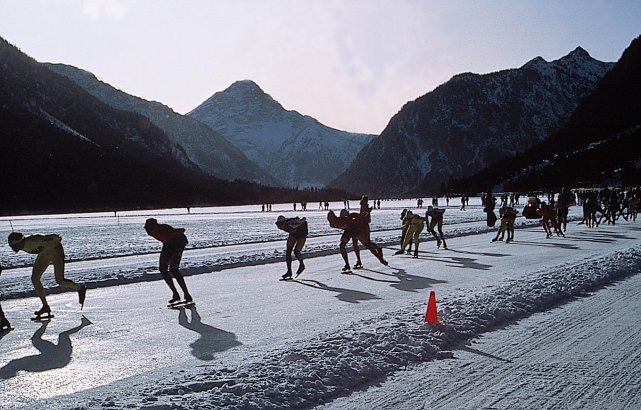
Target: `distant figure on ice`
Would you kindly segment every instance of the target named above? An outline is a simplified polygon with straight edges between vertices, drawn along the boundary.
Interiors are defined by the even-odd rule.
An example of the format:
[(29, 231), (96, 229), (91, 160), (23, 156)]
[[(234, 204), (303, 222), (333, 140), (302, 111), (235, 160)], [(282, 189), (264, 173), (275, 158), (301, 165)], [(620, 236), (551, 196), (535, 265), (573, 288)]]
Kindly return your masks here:
[(359, 203), (360, 207), (359, 211), (361, 215), (362, 215), (367, 218), (368, 223), (371, 222), (371, 216), (370, 214), (373, 208), (369, 206), (369, 200), (368, 195), (363, 195)]
[[(428, 206), (428, 210), (426, 212), (426, 220), (429, 216), (430, 219), (429, 224), (429, 232), (434, 236), (437, 241), (437, 248), (440, 248), (443, 244), (443, 249), (447, 249), (447, 245), (445, 241), (443, 232), (442, 228), (444, 221), (444, 215), (445, 209), (441, 209), (430, 206)], [(437, 227), (438, 231), (438, 236), (434, 228)]]
[(346, 265), (342, 268), (343, 273), (350, 273), (351, 270), (347, 253), (346, 246), (350, 239), (356, 238), (359, 241), (384, 265), (388, 265), (388, 263), (383, 257), (383, 253), (381, 248), (370, 240), (370, 234), (369, 225), (366, 218), (359, 213), (350, 213), (344, 209), (340, 211), (340, 216), (336, 216), (333, 211), (329, 211), (327, 218), (331, 227), (345, 230), (340, 239), (340, 252)]
[[(7, 320), (0, 304), (0, 332), (8, 330), (11, 330), (11, 326), (9, 321)], [(0, 264), (0, 275), (2, 271), (2, 266)]]
[(175, 278), (184, 294), (184, 303), (192, 303), (193, 299), (188, 290), (183, 275), (179, 272), (179, 267), (184, 249), (188, 243), (187, 237), (184, 233), (186, 229), (180, 228), (174, 228), (167, 224), (159, 224), (155, 218), (150, 218), (146, 220), (144, 227), (147, 234), (158, 240), (163, 244), (159, 260), (159, 270), (164, 280), (172, 292), (172, 296), (168, 303), (175, 304), (180, 301), (180, 296), (173, 282), (172, 276)]
[(497, 219), (496, 215), (494, 211), (496, 204), (496, 198), (489, 189), (486, 195), (485, 193), (484, 199), (482, 199), (483, 206), (484, 206), (483, 210), (487, 215), (487, 227), (494, 227)]
[(557, 207), (557, 211), (558, 221), (560, 225), (564, 232), (565, 232), (567, 228), (569, 207), (576, 203), (576, 199), (574, 195), (571, 191), (564, 187), (563, 187), (560, 192), (558, 196)]
[(277, 219), (276, 224), (277, 228), (289, 233), (286, 244), (286, 261), (287, 271), (282, 277), (283, 280), (288, 280), (292, 279), (292, 271), (291, 267), (292, 263), (292, 250), (298, 261), (300, 263), (296, 273), (297, 277), (304, 271), (305, 267), (303, 260), (301, 251), (306, 241), (308, 234), (308, 224), (305, 217), (301, 218), (286, 218), (281, 214)]
[(61, 243), (62, 237), (57, 234), (44, 235), (36, 234), (25, 236), (21, 233), (17, 232), (12, 232), (8, 237), (8, 241), (9, 245), (14, 252), (23, 251), (32, 254), (37, 254), (33, 267), (31, 279), (36, 292), (42, 303), (42, 308), (34, 313), (36, 320), (53, 317), (51, 310), (47, 302), (44, 288), (41, 282), (41, 278), (49, 265), (53, 264), (55, 280), (61, 286), (73, 289), (78, 292), (79, 300), (82, 309), (85, 299), (87, 287), (76, 283), (64, 277), (65, 262), (64, 261), (64, 251)]
[(419, 236), (424, 228), (425, 224), (425, 218), (418, 215), (414, 214), (410, 211), (407, 211), (404, 221), (404, 224), (401, 229), (406, 231), (401, 249), (394, 253), (398, 255), (405, 253), (405, 249), (413, 240), (415, 247), (414, 254), (414, 258), (418, 258)]

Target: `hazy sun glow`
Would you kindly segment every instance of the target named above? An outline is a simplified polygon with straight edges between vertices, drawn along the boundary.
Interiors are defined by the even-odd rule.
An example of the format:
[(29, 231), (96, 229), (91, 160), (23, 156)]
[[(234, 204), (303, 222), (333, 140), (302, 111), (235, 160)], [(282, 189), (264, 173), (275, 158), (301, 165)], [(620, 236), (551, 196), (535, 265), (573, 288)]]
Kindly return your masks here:
[(637, 0), (498, 1), (450, 0), (154, 0), (0, 0), (0, 35), (38, 61), (70, 64), (92, 72), (102, 80), (128, 93), (164, 103), (180, 113), (187, 113), (213, 94), (224, 89), (237, 80), (251, 79), (286, 108), (314, 117), (326, 125), (343, 130), (379, 134), (405, 103), (427, 93), (456, 74), (467, 71), (481, 73), (519, 67), (538, 55), (549, 61), (561, 58), (579, 45), (601, 61), (616, 61), (633, 39), (641, 33), (641, 2)]

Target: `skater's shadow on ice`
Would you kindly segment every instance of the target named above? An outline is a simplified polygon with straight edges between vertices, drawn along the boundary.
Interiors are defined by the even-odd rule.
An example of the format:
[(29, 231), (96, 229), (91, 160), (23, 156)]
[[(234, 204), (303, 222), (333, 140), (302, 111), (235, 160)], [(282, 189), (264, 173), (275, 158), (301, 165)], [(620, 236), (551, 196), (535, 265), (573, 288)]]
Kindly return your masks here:
[(59, 334), (57, 345), (47, 340), (42, 339), (48, 325), (48, 321), (43, 322), (39, 329), (34, 334), (31, 339), (33, 345), (40, 353), (36, 355), (28, 356), (11, 361), (0, 369), (0, 379), (9, 379), (15, 377), (19, 371), (40, 372), (64, 367), (70, 363), (72, 351), (71, 335), (79, 331), (86, 326), (92, 324), (87, 318), (83, 316), (80, 325)]
[(628, 236), (606, 231), (604, 232), (577, 232), (576, 235), (581, 237), (576, 239), (578, 240), (599, 243), (614, 243), (618, 239), (624, 240), (631, 239), (635, 239)]
[[(567, 243), (563, 243), (551, 242), (543, 243), (527, 241), (516, 240), (511, 242), (510, 246), (519, 245), (535, 246), (544, 247), (558, 247), (563, 249), (572, 250), (581, 250), (578, 246)], [(563, 237), (559, 239), (564, 239)]]
[(432, 261), (444, 262), (446, 266), (458, 268), (469, 269), (484, 270), (488, 270), (492, 268), (492, 265), (484, 264), (477, 262), (477, 260), (473, 258), (459, 257), (435, 257), (418, 256), (418, 259), (424, 259)]
[(499, 253), (480, 252), (476, 252), (459, 250), (448, 248), (448, 251), (458, 253), (469, 254), (485, 256), (492, 257), (507, 257), (512, 255)]
[(296, 282), (315, 289), (319, 289), (323, 290), (338, 293), (335, 297), (342, 301), (350, 303), (358, 303), (361, 301), (379, 299), (381, 299), (375, 295), (370, 293), (347, 289), (343, 288), (333, 287), (326, 285), (316, 280), (305, 279)]
[[(201, 335), (196, 341), (190, 344), (192, 355), (198, 359), (205, 361), (209, 361), (214, 359), (214, 353), (221, 352), (243, 344), (236, 339), (236, 334), (225, 331), (206, 324), (201, 322), (201, 317), (197, 311), (195, 306), (186, 307), (179, 308), (178, 323), (185, 328)], [(187, 310), (190, 310), (191, 321), (188, 320), (187, 314)]]
[(414, 292), (432, 287), (432, 285), (439, 283), (444, 283), (447, 281), (438, 280), (427, 277), (407, 274), (405, 269), (393, 268), (398, 272), (394, 273), (389, 273), (377, 271), (369, 269), (365, 269), (366, 271), (379, 274), (397, 279), (395, 280), (377, 279), (356, 273), (352, 275), (368, 280), (385, 283), (389, 283), (391, 287), (403, 291)]

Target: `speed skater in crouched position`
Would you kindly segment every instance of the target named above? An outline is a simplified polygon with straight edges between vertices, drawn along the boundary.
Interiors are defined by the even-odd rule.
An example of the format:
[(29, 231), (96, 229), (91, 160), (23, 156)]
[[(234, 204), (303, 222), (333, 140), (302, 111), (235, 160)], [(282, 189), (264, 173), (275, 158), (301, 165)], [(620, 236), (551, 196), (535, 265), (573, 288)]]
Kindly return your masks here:
[(292, 271), (291, 267), (292, 263), (292, 251), (299, 263), (299, 266), (296, 273), (297, 276), (301, 274), (305, 268), (301, 252), (308, 235), (308, 226), (306, 218), (286, 218), (282, 215), (277, 218), (276, 225), (279, 229), (289, 233), (286, 244), (286, 261), (287, 271), (282, 277), (283, 280), (287, 280), (292, 279)]
[[(428, 206), (428, 210), (426, 212), (426, 220), (429, 216), (430, 220), (428, 230), (435, 238), (437, 241), (437, 248), (440, 248), (442, 243), (443, 249), (447, 249), (447, 244), (446, 244), (442, 228), (444, 221), (444, 216), (445, 209), (441, 209)], [(434, 228), (436, 227), (438, 230), (438, 236)]]
[(412, 242), (415, 244), (414, 257), (418, 258), (419, 237), (424, 228), (426, 218), (422, 218), (421, 216), (415, 214), (408, 210), (405, 215), (404, 222), (402, 229), (403, 242), (399, 251), (395, 252), (395, 255), (400, 255), (404, 253), (405, 249), (408, 245), (411, 247)]
[(355, 239), (359, 241), (384, 265), (388, 265), (388, 263), (383, 257), (382, 248), (371, 241), (368, 221), (367, 217), (359, 213), (350, 213), (344, 209), (340, 211), (340, 216), (336, 216), (333, 211), (329, 211), (327, 218), (331, 227), (344, 230), (340, 240), (340, 252), (345, 264), (342, 270), (345, 273), (351, 272), (346, 246), (350, 239)]
[(155, 218), (150, 218), (146, 220), (144, 227), (148, 235), (152, 236), (163, 244), (159, 260), (159, 270), (164, 280), (172, 292), (172, 298), (167, 302), (171, 305), (180, 301), (180, 297), (171, 277), (175, 278), (184, 294), (184, 303), (192, 303), (193, 299), (188, 290), (183, 275), (179, 272), (179, 267), (185, 247), (188, 243), (184, 228), (174, 228), (167, 224), (159, 224)]
[(40, 234), (36, 234), (25, 236), (19, 232), (12, 232), (8, 237), (8, 243), (14, 252), (23, 251), (32, 254), (37, 254), (33, 267), (31, 279), (36, 292), (42, 303), (42, 308), (35, 312), (35, 320), (53, 317), (51, 310), (46, 299), (46, 294), (40, 278), (51, 263), (54, 267), (54, 274), (56, 282), (61, 286), (78, 291), (79, 301), (82, 310), (85, 299), (87, 288), (86, 286), (77, 284), (70, 280), (65, 278), (64, 274), (65, 264), (64, 260), (65, 256), (61, 242), (63, 238), (57, 234), (44, 235)]

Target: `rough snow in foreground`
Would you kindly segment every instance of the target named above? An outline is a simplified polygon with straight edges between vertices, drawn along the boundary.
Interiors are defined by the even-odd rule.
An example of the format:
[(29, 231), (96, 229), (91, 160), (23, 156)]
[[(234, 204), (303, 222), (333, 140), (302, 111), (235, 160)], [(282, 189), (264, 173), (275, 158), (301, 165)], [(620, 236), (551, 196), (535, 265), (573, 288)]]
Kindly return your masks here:
[[(260, 362), (244, 364), (234, 368), (204, 371), (195, 379), (176, 381), (145, 390), (142, 399), (143, 403), (156, 403), (150, 408), (224, 408), (235, 409), (262, 408), (297, 408), (314, 406), (350, 392), (414, 363), (451, 357), (452, 350), (485, 332), (592, 291), (603, 285), (641, 271), (641, 248), (635, 248), (625, 252), (619, 252), (607, 257), (581, 264), (535, 274), (525, 281), (516, 282), (478, 294), (462, 296), (454, 300), (440, 301), (442, 326), (424, 325), (418, 328), (415, 321), (399, 321), (399, 317), (417, 316), (418, 307), (392, 312), (384, 316), (353, 324), (338, 334), (324, 334), (284, 354), (276, 352), (263, 358)], [(127, 407), (127, 399), (122, 398), (97, 401), (95, 405)], [(181, 407), (175, 407), (177, 397)]]

